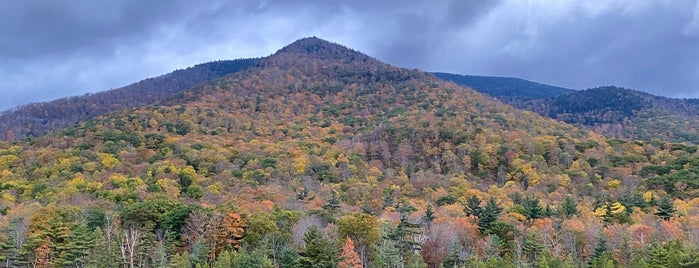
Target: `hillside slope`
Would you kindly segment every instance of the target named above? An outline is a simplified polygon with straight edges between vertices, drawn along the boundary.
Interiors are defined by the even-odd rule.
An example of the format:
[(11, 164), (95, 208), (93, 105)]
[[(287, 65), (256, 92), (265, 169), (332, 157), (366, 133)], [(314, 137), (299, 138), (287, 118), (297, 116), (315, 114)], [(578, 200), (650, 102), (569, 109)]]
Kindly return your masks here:
[(586, 126), (606, 136), (627, 139), (683, 141), (699, 144), (699, 131), (696, 127), (699, 122), (699, 106), (695, 100), (676, 99), (657, 96), (638, 91), (615, 87), (600, 87), (545, 99), (527, 101), (517, 104), (518, 107), (534, 111), (543, 115), (569, 123)]
[[(29, 267), (31, 262), (55, 266), (93, 266), (184, 267), (212, 264), (216, 267), (307, 267), (316, 262), (328, 268), (348, 258), (370, 267), (426, 266), (498, 265), (506, 268), (549, 261), (578, 267), (593, 262), (635, 266), (653, 261), (651, 250), (681, 251), (689, 262), (699, 255), (691, 246), (699, 241), (692, 231), (699, 216), (699, 183), (699, 156), (696, 145), (611, 141), (593, 132), (514, 108), (496, 100), (424, 72), (393, 67), (351, 49), (316, 38), (304, 38), (293, 43), (249, 68), (194, 86), (156, 105), (115, 112), (33, 139), (0, 145), (0, 258), (11, 267)], [(597, 250), (609, 255), (592, 255), (600, 236), (615, 244), (627, 243), (627, 247)], [(652, 245), (647, 240), (650, 235), (667, 244)]]
[(256, 63), (257, 59), (243, 59), (239, 60), (217, 61), (197, 65), (183, 70), (177, 70), (168, 74), (148, 79), (120, 88), (97, 93), (60, 99), (49, 102), (28, 104), (0, 113), (0, 140), (10, 140), (19, 139), (30, 136), (40, 136), (52, 130), (66, 127), (97, 116), (120, 110), (152, 105), (172, 95), (205, 81), (221, 77), (227, 74), (241, 70)]
[(699, 99), (675, 99), (652, 95), (644, 92), (610, 86), (577, 91), (513, 78), (471, 76), (442, 73), (435, 73), (436, 77), (465, 86), (469, 86), (480, 92), (497, 98), (515, 107), (536, 112), (542, 115), (568, 123), (586, 127), (608, 137), (626, 139), (637, 139), (649, 141), (655, 139), (699, 144), (699, 130), (695, 127), (699, 122)]

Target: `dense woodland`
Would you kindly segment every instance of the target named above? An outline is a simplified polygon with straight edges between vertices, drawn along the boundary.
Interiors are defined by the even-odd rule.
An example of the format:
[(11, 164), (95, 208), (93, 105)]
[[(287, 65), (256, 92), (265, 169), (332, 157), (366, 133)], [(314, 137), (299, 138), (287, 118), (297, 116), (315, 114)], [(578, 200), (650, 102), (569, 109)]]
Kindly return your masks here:
[(153, 105), (171, 96), (202, 82), (221, 77), (256, 64), (257, 59), (241, 59), (237, 60), (218, 61), (201, 64), (157, 77), (151, 78), (120, 88), (93, 94), (64, 98), (49, 102), (28, 104), (0, 113), (0, 140), (12, 141), (30, 136), (40, 136), (52, 130), (63, 128), (105, 114), (126, 109)]
[(419, 71), (396, 68), (349, 49), (313, 37), (297, 41), (250, 68), (198, 85), (158, 105), (115, 112), (43, 136), (0, 144), (0, 262), (7, 267), (692, 267), (699, 265), (699, 147), (693, 144), (648, 140), (617, 140), (515, 108), (476, 92)]
[(460, 84), (497, 98), (515, 107), (536, 112), (544, 116), (588, 128), (608, 137), (630, 140), (651, 140), (655, 139), (669, 141), (699, 143), (699, 135), (695, 126), (699, 125), (699, 99), (677, 99), (661, 97), (638, 91), (609, 86), (577, 91), (536, 83), (514, 78), (488, 77), (435, 73), (440, 78)]

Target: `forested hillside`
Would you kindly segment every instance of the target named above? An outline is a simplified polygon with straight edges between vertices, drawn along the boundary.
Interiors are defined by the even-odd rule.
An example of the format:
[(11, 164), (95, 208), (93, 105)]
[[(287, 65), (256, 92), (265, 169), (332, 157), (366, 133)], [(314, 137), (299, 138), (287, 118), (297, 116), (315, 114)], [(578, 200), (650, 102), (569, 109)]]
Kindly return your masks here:
[(464, 75), (435, 72), (435, 76), (445, 80), (454, 82), (458, 84), (470, 87), (482, 93), (507, 101), (516, 101), (545, 98), (568, 94), (575, 92), (575, 90), (533, 82), (517, 78)]
[(655, 96), (644, 92), (610, 86), (577, 91), (536, 83), (514, 78), (488, 77), (435, 73), (436, 77), (468, 87), (497, 98), (515, 107), (536, 112), (542, 115), (568, 123), (583, 126), (609, 137), (631, 140), (651, 140), (655, 139), (679, 142), (691, 142), (699, 145), (699, 135), (696, 127), (699, 122), (699, 99), (677, 99)]
[(615, 87), (601, 87), (576, 92), (571, 94), (558, 96), (541, 100), (533, 100), (517, 104), (518, 107), (531, 110), (539, 113), (565, 122), (587, 126), (604, 135), (617, 138), (649, 140), (656, 139), (674, 141), (686, 141), (699, 144), (699, 133), (696, 128), (699, 123), (699, 106), (695, 100), (674, 99), (656, 96), (638, 91)]
[(118, 111), (40, 137), (0, 144), (0, 260), (8, 267), (589, 267), (690, 267), (699, 264), (699, 153), (695, 145), (657, 141), (648, 142), (615, 140), (530, 112), (518, 110), (496, 100), (424, 72), (393, 67), (345, 47), (315, 38), (304, 38), (241, 71), (202, 83), (154, 106)]
[(141, 81), (125, 87), (97, 93), (65, 98), (49, 102), (28, 104), (0, 113), (0, 140), (12, 140), (19, 139), (29, 136), (40, 136), (52, 130), (62, 128), (108, 113), (121, 110), (152, 105), (173, 95), (202, 82), (221, 77), (227, 74), (238, 71), (256, 63), (257, 59), (243, 59), (239, 60), (218, 61), (201, 64), (182, 70), (177, 70), (171, 73)]

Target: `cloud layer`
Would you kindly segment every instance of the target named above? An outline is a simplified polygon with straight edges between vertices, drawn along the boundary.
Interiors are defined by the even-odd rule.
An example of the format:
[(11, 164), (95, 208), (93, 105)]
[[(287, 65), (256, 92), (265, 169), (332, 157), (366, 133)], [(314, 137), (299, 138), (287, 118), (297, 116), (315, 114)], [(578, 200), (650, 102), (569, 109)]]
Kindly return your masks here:
[(398, 66), (467, 74), (512, 76), (579, 89), (604, 85), (617, 85), (675, 97), (699, 97), (699, 9), (697, 1), (665, 1), (601, 0), (581, 1), (513, 0), (377, 1), (219, 0), (203, 2), (194, 0), (110, 1), (75, 0), (68, 4), (46, 1), (0, 1), (0, 111), (21, 104), (119, 87), (142, 79), (211, 60), (265, 56), (298, 38), (314, 35), (346, 45)]

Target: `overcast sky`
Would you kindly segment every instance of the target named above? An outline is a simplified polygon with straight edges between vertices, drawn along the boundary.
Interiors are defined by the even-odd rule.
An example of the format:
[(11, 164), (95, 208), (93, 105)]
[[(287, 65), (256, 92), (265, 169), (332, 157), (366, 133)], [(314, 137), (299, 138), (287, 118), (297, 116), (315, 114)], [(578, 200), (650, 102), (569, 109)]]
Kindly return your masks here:
[(22, 104), (117, 88), (143, 79), (212, 60), (266, 56), (301, 37), (314, 36), (346, 45), (397, 66), (466, 74), (510, 76), (577, 89), (606, 85), (617, 85), (671, 97), (699, 97), (699, 2), (686, 0), (514, 0), (390, 1), (368, 0), (340, 1), (273, 0), (265, 1), (231, 0), (206, 1), (190, 0), (125, 0), (117, 1), (72, 0), (64, 1), (42, 0), (0, 1), (0, 111)]

